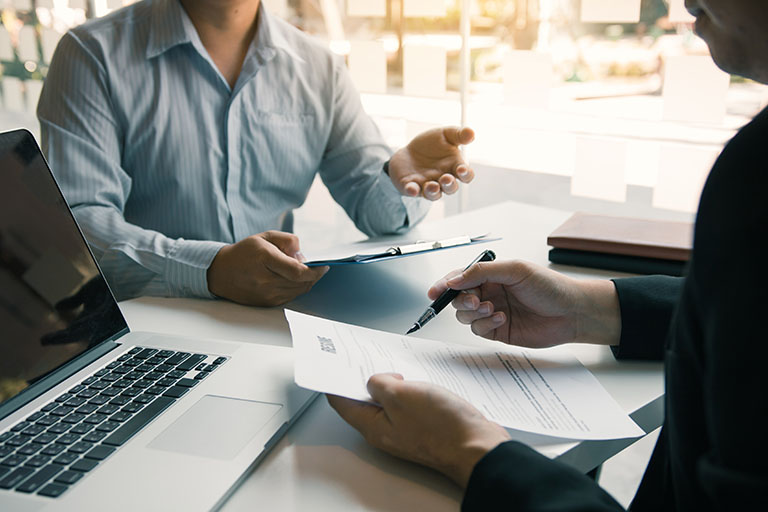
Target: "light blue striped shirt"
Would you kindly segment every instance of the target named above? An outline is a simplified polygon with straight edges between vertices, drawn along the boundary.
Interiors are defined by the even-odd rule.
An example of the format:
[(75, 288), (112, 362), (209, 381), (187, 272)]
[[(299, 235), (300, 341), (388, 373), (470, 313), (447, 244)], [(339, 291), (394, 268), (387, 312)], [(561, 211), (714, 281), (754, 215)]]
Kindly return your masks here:
[(401, 197), (381, 167), (391, 154), (374, 123), (364, 112), (343, 61), (313, 39), (261, 9), (258, 29), (234, 88), (230, 88), (204, 48), (193, 25), (178, 0), (145, 0), (73, 29), (59, 41), (38, 106), (43, 148), (55, 175), (118, 300), (141, 295), (209, 297), (206, 271), (221, 246), (270, 229), (292, 230), (292, 211), (304, 202), (316, 172), (359, 229), (370, 236), (402, 232), (423, 218), (428, 207), (425, 200)]

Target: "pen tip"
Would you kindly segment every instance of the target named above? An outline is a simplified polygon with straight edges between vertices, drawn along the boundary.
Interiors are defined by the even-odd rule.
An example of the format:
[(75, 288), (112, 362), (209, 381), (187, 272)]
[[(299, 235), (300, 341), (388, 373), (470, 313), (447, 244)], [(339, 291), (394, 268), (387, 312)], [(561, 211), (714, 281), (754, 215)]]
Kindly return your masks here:
[(414, 324), (407, 332), (406, 335), (410, 334), (418, 330), (419, 328), (418, 324)]

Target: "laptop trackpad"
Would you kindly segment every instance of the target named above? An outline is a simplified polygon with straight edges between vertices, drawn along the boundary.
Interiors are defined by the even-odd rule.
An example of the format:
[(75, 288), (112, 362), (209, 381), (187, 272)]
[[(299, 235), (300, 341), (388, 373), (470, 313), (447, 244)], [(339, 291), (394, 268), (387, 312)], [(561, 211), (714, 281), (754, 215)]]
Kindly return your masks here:
[(154, 439), (148, 446), (154, 449), (181, 453), (222, 460), (231, 460), (247, 445), (283, 406), (278, 404), (206, 395)]

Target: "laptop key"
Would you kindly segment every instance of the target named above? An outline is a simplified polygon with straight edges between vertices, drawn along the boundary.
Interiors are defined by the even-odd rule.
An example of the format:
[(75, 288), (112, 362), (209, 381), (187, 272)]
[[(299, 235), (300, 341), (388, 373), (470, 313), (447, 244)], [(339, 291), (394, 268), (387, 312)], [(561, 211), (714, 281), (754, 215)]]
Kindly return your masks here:
[(45, 427), (41, 425), (36, 424), (32, 424), (34, 425), (31, 425), (23, 431), (22, 430), (22, 434), (31, 436), (35, 436), (39, 434), (45, 430)]
[(71, 470), (77, 471), (85, 473), (90, 471), (98, 465), (98, 461), (91, 459), (80, 459), (69, 467), (70, 471)]
[(190, 356), (190, 354), (185, 352), (177, 352), (177, 353), (165, 361), (165, 364), (173, 365), (177, 365)]
[(25, 421), (23, 422), (18, 423), (11, 428), (11, 432), (20, 432), (32, 424), (30, 423)]
[(56, 441), (56, 443), (66, 445), (70, 445), (79, 440), (80, 436), (79, 435), (70, 433), (71, 434), (65, 434), (59, 437)]
[(45, 415), (43, 412), (38, 411), (29, 416), (26, 420), (26, 421), (31, 423), (37, 421)]
[(110, 401), (110, 399), (111, 398), (99, 395), (92, 398), (89, 402), (90, 404), (97, 405), (102, 405)]
[(36, 455), (28, 460), (25, 464), (26, 467), (37, 468), (45, 465), (51, 461), (52, 457), (48, 456), (40, 455)]
[(31, 437), (20, 434), (18, 434), (13, 437), (9, 439), (5, 442), (5, 445), (15, 447), (21, 446), (29, 441)]
[(61, 483), (59, 484), (69, 485), (73, 484), (83, 477), (83, 473), (71, 470), (67, 470), (58, 475), (54, 480), (55, 483)]
[(98, 431), (107, 432), (111, 432), (118, 428), (121, 425), (117, 422), (108, 420), (108, 421), (103, 422), (96, 427), (97, 432)]
[(70, 464), (79, 458), (79, 454), (68, 452), (64, 452), (54, 459), (53, 462), (57, 464), (65, 465), (65, 466)]
[(0, 489), (10, 489), (14, 487), (20, 483), (25, 479), (35, 472), (35, 469), (28, 467), (19, 467), (3, 477), (0, 481)]
[(117, 450), (115, 447), (100, 445), (95, 447), (83, 456), (87, 459), (91, 459), (100, 461), (105, 459)]
[(83, 405), (78, 408), (75, 412), (82, 414), (86, 414), (87, 415), (93, 413), (99, 407), (93, 404), (89, 403)]
[(42, 449), (42, 445), (34, 443), (29, 443), (18, 449), (16, 453), (20, 455), (29, 456), (33, 455)]
[(117, 412), (110, 417), (110, 421), (119, 422), (121, 423), (131, 418), (132, 414), (127, 412)]
[(53, 425), (49, 428), (48, 427), (47, 432), (54, 434), (61, 434), (65, 432), (70, 429), (71, 425), (66, 423), (65, 423), (60, 422)]
[(1, 478), (7, 473), (11, 471), (11, 468), (9, 467), (4, 466), (0, 466), (0, 478)]
[(37, 424), (39, 425), (48, 426), (52, 425), (57, 422), (58, 422), (59, 418), (55, 416), (50, 415), (46, 415), (37, 420)]
[(225, 357), (218, 357), (218, 358), (214, 360), (213, 364), (215, 365), (219, 365), (224, 363), (228, 359)]
[(131, 397), (119, 396), (114, 398), (108, 403), (119, 406), (121, 406), (125, 405), (131, 402)]
[(188, 371), (193, 368), (202, 361), (203, 361), (208, 357), (203, 354), (194, 354), (177, 366), (177, 370)]
[(131, 349), (131, 350), (126, 353), (129, 355), (134, 355), (140, 352), (144, 349), (144, 347), (140, 347), (138, 346)]
[(94, 431), (83, 437), (83, 440), (90, 443), (98, 443), (107, 436), (107, 432), (98, 431)]
[(12, 437), (13, 437), (14, 433), (9, 431), (8, 431), (1, 434), (0, 435), (0, 442), (3, 442), (8, 439)]
[(70, 431), (72, 433), (82, 435), (87, 433), (94, 428), (94, 426), (90, 424), (86, 423), (81, 423), (79, 424), (74, 426)]
[(63, 444), (58, 444), (54, 443), (47, 446), (40, 452), (43, 455), (55, 456), (59, 454), (67, 448), (67, 446)]
[(14, 451), (14, 447), (10, 446), (8, 446), (2, 445), (4, 446), (0, 446), (0, 458), (4, 457), (10, 454)]
[(48, 412), (58, 407), (58, 403), (56, 402), (52, 402), (47, 404), (40, 410), (43, 412)]
[(42, 468), (16, 488), (17, 491), (27, 493), (35, 492), (38, 489), (45, 483), (52, 478), (62, 470), (63, 466), (56, 464), (51, 464)]
[(55, 440), (58, 436), (54, 434), (46, 432), (37, 436), (37, 437), (33, 438), (32, 443), (42, 445), (46, 445), (50, 443)]
[(83, 414), (73, 412), (67, 416), (62, 419), (61, 421), (66, 422), (64, 423), (75, 424), (81, 422), (82, 420), (86, 418), (87, 417)]
[(189, 391), (188, 387), (177, 386), (173, 386), (163, 393), (163, 397), (180, 398), (184, 395)]
[(91, 449), (94, 445), (91, 443), (83, 441), (79, 441), (71, 446), (68, 451), (72, 453), (79, 454), (85, 453)]
[(176, 401), (168, 397), (158, 397), (132, 418), (125, 423), (102, 442), (106, 445), (117, 446), (121, 446), (159, 414)]
[(51, 483), (42, 488), (37, 494), (41, 496), (56, 498), (65, 492), (68, 488), (68, 486), (57, 483)]
[(0, 460), (0, 465), (11, 467), (20, 466), (28, 457), (20, 455), (14, 454), (8, 456), (1, 461)]
[(140, 352), (134, 355), (134, 358), (139, 359), (147, 359), (159, 352), (158, 351), (157, 349), (146, 348)]

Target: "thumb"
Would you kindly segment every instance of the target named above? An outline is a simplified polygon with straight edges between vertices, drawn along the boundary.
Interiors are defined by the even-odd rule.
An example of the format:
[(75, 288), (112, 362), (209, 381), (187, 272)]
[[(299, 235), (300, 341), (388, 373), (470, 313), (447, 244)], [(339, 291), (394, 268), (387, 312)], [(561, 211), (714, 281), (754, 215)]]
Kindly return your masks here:
[(370, 377), (367, 384), (367, 389), (373, 400), (385, 409), (393, 405), (396, 400), (396, 395), (399, 384), (405, 380), (401, 374), (383, 373), (381, 374), (376, 374)]
[(280, 251), (289, 256), (301, 259), (300, 246), (298, 237), (295, 234), (272, 230), (262, 233), (261, 236), (267, 241), (277, 247)]
[(445, 127), (443, 130), (443, 135), (447, 142), (452, 145), (457, 146), (464, 144), (468, 144), (474, 140), (475, 135), (473, 130), (468, 127)]
[(527, 263), (520, 261), (496, 261), (494, 262), (480, 262), (472, 266), (460, 274), (448, 280), (445, 284), (449, 287), (458, 290), (464, 290), (478, 287), (486, 283), (494, 283), (512, 286), (529, 277), (534, 270)]

